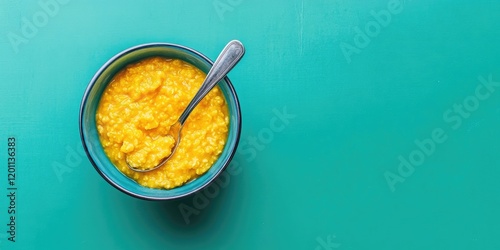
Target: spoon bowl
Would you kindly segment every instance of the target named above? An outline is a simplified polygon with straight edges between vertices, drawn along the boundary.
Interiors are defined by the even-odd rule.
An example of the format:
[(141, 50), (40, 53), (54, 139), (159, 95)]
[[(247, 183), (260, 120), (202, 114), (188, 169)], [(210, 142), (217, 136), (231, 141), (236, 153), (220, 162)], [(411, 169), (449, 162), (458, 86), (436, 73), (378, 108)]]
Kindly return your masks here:
[(163, 189), (149, 188), (141, 185), (133, 179), (123, 173), (117, 165), (108, 157), (101, 144), (96, 122), (96, 111), (103, 93), (115, 75), (129, 65), (147, 58), (157, 56), (182, 60), (207, 73), (214, 63), (202, 53), (186, 46), (169, 43), (148, 43), (134, 46), (119, 52), (108, 60), (95, 72), (83, 94), (79, 114), (79, 128), (82, 145), (90, 163), (98, 175), (111, 186), (124, 193), (133, 197), (148, 200), (172, 200), (182, 198), (201, 190), (209, 185), (226, 170), (236, 171), (239, 167), (238, 163), (230, 164), (235, 154), (240, 138), (242, 117), (238, 95), (231, 81), (227, 76), (218, 83), (228, 109), (229, 121), (228, 133), (225, 145), (218, 158), (204, 174), (181, 186), (171, 189)]

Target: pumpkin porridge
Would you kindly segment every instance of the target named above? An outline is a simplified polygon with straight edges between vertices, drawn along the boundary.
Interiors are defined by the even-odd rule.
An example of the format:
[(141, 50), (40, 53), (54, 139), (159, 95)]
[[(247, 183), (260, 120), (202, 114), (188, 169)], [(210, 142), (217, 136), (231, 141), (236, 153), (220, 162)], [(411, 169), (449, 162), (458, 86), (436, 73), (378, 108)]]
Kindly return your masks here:
[(194, 179), (203, 174), (215, 163), (222, 151), (227, 139), (229, 120), (227, 106), (221, 90), (217, 86), (200, 102), (187, 119), (182, 130), (182, 138), (173, 156), (161, 168), (148, 172), (140, 173), (132, 170), (127, 166), (126, 159), (132, 165), (146, 169), (154, 167), (164, 158), (170, 155), (174, 142), (173, 138), (166, 135), (171, 125), (175, 123), (182, 112), (199, 89), (206, 75), (199, 69), (181, 60), (151, 57), (130, 65), (116, 74), (102, 95), (96, 114), (96, 121), (100, 140), (105, 152), (116, 167), (122, 172), (145, 187), (169, 189), (180, 186)]

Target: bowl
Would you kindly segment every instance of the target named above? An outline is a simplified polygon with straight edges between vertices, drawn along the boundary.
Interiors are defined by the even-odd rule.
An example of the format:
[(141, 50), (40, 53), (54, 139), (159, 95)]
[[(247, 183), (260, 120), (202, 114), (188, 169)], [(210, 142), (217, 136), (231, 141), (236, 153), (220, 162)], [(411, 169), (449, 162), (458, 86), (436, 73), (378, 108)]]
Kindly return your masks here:
[(241, 112), (238, 97), (228, 77), (226, 77), (218, 83), (228, 107), (229, 121), (229, 128), (227, 140), (223, 150), (218, 159), (205, 174), (181, 186), (171, 189), (155, 189), (142, 186), (118, 170), (107, 156), (100, 142), (95, 119), (96, 111), (103, 92), (116, 73), (128, 65), (146, 58), (156, 56), (175, 59), (180, 59), (189, 63), (207, 74), (213, 62), (201, 53), (193, 49), (184, 46), (168, 43), (148, 43), (129, 48), (119, 53), (106, 62), (97, 72), (91, 80), (83, 96), (80, 108), (79, 119), (80, 137), (85, 151), (90, 161), (99, 174), (110, 184), (119, 190), (134, 197), (149, 200), (167, 200), (181, 198), (197, 192), (207, 186), (221, 174), (228, 165), (235, 153), (239, 141), (241, 128)]

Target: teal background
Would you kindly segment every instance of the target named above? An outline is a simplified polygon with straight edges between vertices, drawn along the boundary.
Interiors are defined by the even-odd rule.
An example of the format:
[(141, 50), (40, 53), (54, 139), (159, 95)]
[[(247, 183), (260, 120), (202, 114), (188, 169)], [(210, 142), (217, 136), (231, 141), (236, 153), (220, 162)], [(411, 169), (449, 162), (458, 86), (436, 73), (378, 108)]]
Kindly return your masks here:
[[(369, 13), (388, 9), (388, 1), (352, 1), (340, 0), (296, 1), (230, 0), (210, 1), (61, 1), (58, 10), (16, 49), (9, 41), (10, 32), (22, 36), (23, 18), (31, 19), (44, 9), (36, 1), (0, 0), (0, 163), (0, 249), (500, 249), (500, 181), (499, 133), (500, 117), (500, 86), (455, 129), (442, 118), (445, 112), (475, 93), (479, 75), (500, 82), (500, 2), (491, 0), (472, 1), (404, 1), (401, 13), (393, 14), (389, 23), (348, 61), (341, 50), (341, 43), (354, 44), (357, 26), (363, 30), (375, 18)], [(171, 42), (191, 47), (214, 59), (228, 40), (239, 39), (246, 45), (246, 56), (229, 75), (240, 98), (243, 118), (241, 143), (229, 174), (230, 182), (202, 204), (192, 197), (170, 202), (149, 202), (130, 197), (113, 188), (100, 177), (83, 154), (78, 129), (79, 105), (86, 86), (99, 67), (115, 54), (131, 46), (151, 42)], [(406, 158), (418, 148), (413, 141), (428, 139), (435, 128), (442, 128), (447, 137), (402, 183), (397, 183), (393, 193), (385, 177), (386, 172), (398, 174), (399, 156)], [(17, 138), (17, 243), (6, 241), (7, 222), (7, 139), (10, 135)], [(179, 209), (182, 204), (198, 211), (185, 220)], [(275, 113), (284, 111), (295, 116), (284, 125)], [(219, 13), (214, 6), (218, 3), (226, 4), (225, 12)], [(53, 167), (62, 165), (67, 172), (57, 174)], [(252, 144), (256, 136), (259, 145)]]

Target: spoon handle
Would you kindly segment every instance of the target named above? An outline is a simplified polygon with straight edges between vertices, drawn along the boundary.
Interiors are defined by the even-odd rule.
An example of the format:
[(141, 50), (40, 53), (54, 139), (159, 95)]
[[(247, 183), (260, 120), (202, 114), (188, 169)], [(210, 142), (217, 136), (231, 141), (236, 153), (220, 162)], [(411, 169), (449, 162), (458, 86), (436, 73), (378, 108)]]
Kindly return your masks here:
[(196, 106), (215, 85), (224, 78), (227, 74), (237, 63), (241, 59), (245, 52), (244, 46), (241, 42), (236, 40), (231, 40), (225, 47), (219, 55), (212, 67), (208, 73), (203, 83), (198, 91), (181, 115), (178, 120), (182, 126), (191, 112)]

